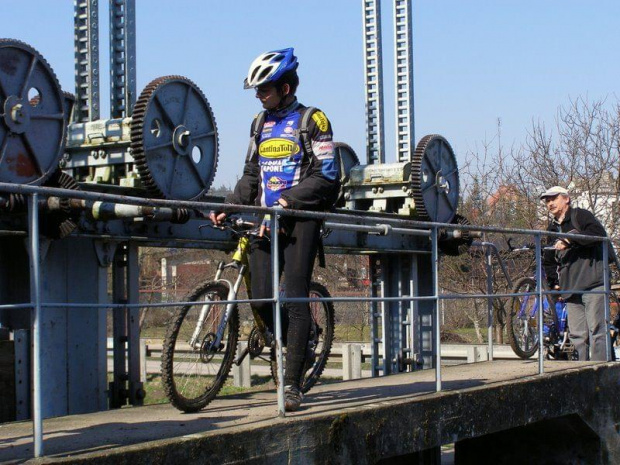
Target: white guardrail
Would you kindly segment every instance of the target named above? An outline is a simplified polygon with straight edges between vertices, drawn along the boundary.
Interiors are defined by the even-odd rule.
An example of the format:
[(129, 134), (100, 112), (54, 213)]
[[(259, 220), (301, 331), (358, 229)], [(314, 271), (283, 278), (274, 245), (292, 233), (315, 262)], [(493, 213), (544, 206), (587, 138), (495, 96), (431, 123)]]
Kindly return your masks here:
[[(370, 370), (363, 367), (363, 362), (372, 355), (370, 344), (358, 342), (334, 344), (330, 353), (329, 364), (322, 376), (338, 378), (345, 380), (357, 379), (371, 376)], [(452, 344), (442, 343), (441, 348), (441, 359), (452, 362), (472, 363), (488, 361), (488, 344)], [(147, 373), (159, 373), (162, 345), (161, 341), (150, 339), (141, 339), (141, 364), (142, 382), (146, 381)], [(250, 357), (246, 357), (240, 366), (233, 365), (233, 373), (234, 385), (238, 387), (250, 387), (251, 375), (256, 374), (264, 375), (270, 373), (268, 366), (251, 363)], [(509, 345), (494, 344), (493, 349), (493, 359), (518, 359)], [(113, 342), (112, 338), (108, 338), (107, 342), (109, 371), (112, 371), (112, 358)], [(341, 368), (334, 368), (333, 364), (341, 363)], [(241, 349), (247, 342), (243, 341), (239, 343)]]

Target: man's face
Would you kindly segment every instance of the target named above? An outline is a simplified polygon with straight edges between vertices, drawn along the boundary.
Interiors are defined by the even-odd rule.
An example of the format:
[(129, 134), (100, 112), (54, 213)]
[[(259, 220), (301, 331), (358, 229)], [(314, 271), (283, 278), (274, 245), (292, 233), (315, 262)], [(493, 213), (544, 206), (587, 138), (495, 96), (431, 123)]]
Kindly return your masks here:
[(555, 218), (560, 218), (568, 209), (570, 201), (569, 197), (565, 195), (560, 194), (553, 197), (548, 197), (544, 198), (547, 209)]
[(256, 87), (256, 96), (261, 102), (263, 107), (267, 110), (271, 110), (277, 107), (281, 100), (281, 96), (277, 89), (275, 85), (271, 84), (267, 84)]

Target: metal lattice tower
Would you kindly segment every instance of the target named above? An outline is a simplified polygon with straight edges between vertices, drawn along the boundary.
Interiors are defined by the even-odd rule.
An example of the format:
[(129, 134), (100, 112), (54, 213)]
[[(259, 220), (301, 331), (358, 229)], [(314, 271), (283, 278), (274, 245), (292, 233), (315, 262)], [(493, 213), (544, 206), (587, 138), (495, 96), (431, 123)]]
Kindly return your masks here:
[(394, 0), (394, 32), (395, 48), (396, 120), (397, 132), (396, 137), (397, 161), (402, 162), (411, 161), (413, 152), (412, 144), (415, 144), (414, 122), (413, 71), (412, 40), (412, 11), (411, 0)]
[(76, 101), (74, 116), (74, 122), (85, 122), (98, 120), (100, 116), (99, 70), (98, 21), (98, 0), (74, 0), (74, 17), (75, 77)]
[(110, 118), (121, 118), (130, 116), (136, 99), (136, 53), (135, 0), (110, 0), (110, 105)]
[(385, 163), (383, 93), (382, 51), (381, 38), (380, 0), (363, 0), (364, 23), (363, 28), (365, 68), (366, 110), (367, 144), (367, 164)]

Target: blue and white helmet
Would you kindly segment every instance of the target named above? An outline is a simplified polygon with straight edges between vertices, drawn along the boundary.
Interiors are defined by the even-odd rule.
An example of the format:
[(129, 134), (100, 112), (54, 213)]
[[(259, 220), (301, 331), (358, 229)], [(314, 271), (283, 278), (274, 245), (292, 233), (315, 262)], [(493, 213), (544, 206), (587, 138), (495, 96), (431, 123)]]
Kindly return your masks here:
[(250, 89), (268, 83), (274, 82), (281, 78), (285, 73), (296, 70), (298, 66), (297, 58), (294, 54), (294, 48), (288, 48), (279, 50), (267, 52), (260, 55), (254, 60), (250, 66), (247, 77), (244, 81), (244, 89)]

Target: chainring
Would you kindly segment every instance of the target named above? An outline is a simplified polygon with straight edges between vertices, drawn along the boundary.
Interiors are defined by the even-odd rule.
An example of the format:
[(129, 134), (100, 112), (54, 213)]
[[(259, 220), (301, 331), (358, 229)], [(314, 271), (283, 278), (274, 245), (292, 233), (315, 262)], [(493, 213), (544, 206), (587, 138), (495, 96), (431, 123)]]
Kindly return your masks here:
[(459, 183), (458, 168), (455, 155), (450, 145), (445, 138), (439, 135), (427, 135), (421, 139), (416, 148), (412, 159), (411, 183), (418, 219), (450, 224), (456, 213), (459, 199)]
[(248, 338), (248, 350), (250, 355), (252, 359), (261, 355), (263, 350), (265, 346), (265, 340), (259, 329), (255, 325), (252, 329)]
[(136, 103), (132, 116), (131, 129), (131, 150), (138, 171), (144, 185), (152, 196), (156, 197), (179, 200), (197, 200), (207, 193), (215, 176), (218, 158), (218, 135), (214, 115), (206, 98), (196, 84), (182, 76), (164, 76), (156, 79), (146, 86)]
[(8, 39), (0, 39), (0, 98), (3, 114), (0, 120), (0, 182), (22, 184), (41, 185), (54, 173), (64, 152), (68, 115), (65, 109), (65, 97), (55, 74), (49, 64), (34, 48), (20, 41)]

